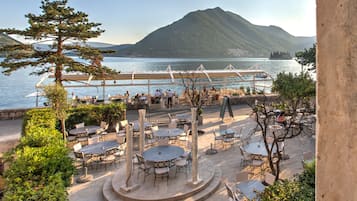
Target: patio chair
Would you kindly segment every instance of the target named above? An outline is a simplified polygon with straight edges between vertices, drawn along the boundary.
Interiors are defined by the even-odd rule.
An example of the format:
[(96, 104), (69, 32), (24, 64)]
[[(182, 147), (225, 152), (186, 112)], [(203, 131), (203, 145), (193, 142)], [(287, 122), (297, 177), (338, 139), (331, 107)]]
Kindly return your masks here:
[(171, 165), (171, 161), (163, 161), (159, 162), (154, 162), (154, 176), (155, 174), (154, 183), (155, 186), (156, 180), (157, 177), (162, 177), (160, 178), (166, 177), (167, 181), (167, 185), (168, 184), (170, 165)]
[(112, 150), (107, 150), (105, 154), (105, 155), (100, 158), (100, 163), (105, 166), (105, 171), (107, 168), (108, 163), (110, 165), (111, 165), (115, 164), (116, 160), (116, 158), (114, 154), (119, 150), (117, 149), (110, 149)]
[(85, 126), (84, 122), (76, 124), (75, 123), (75, 128), (78, 129), (79, 128), (83, 128)]
[(125, 134), (125, 128), (128, 124), (128, 120), (124, 120), (119, 122), (120, 127), (117, 133), (121, 132), (119, 131), (124, 131)]
[(215, 149), (216, 147), (217, 142), (219, 142), (223, 144), (223, 136), (222, 136), (215, 132), (217, 131), (213, 130), (214, 138), (214, 145)]
[(243, 128), (241, 127), (236, 127), (238, 128), (234, 128), (235, 134), (234, 132), (234, 137), (236, 143), (239, 139), (240, 142), (241, 137), (241, 133)]
[(229, 200), (235, 201), (239, 201), (238, 196), (233, 190), (227, 182), (224, 182), (228, 197), (231, 199)]
[(179, 119), (173, 118), (173, 116), (169, 113), (168, 112), (169, 122), (169, 123), (173, 122), (177, 122), (178, 120)]
[(186, 175), (187, 178), (188, 165), (189, 163), (187, 159), (183, 158), (179, 159), (174, 161), (176, 162), (174, 163), (176, 168), (175, 175), (176, 178), (177, 172), (185, 171), (184, 172)]
[(227, 130), (228, 129), (228, 125), (224, 124), (220, 124), (222, 125), (219, 125), (219, 130), (222, 131)]
[(184, 125), (184, 133), (178, 136), (179, 143), (182, 144), (183, 142), (183, 145), (186, 145), (188, 141), (188, 137), (189, 133), (190, 132), (189, 127), (188, 125)]
[(95, 144), (100, 142), (100, 136), (92, 136), (92, 137), (87, 139), (88, 141), (88, 145)]
[(240, 165), (244, 167), (245, 166), (251, 163), (252, 163), (252, 156), (245, 151), (242, 146), (239, 146), (240, 152), (241, 152), (241, 156), (242, 156)]
[[(143, 171), (144, 175), (144, 181), (145, 183), (146, 176), (150, 175), (151, 173), (150, 171), (153, 167), (145, 161), (142, 155), (138, 154), (136, 154), (136, 157), (138, 162), (138, 166), (139, 170)], [(138, 171), (137, 176), (138, 177), (139, 177), (140, 171)]]
[(108, 133), (106, 132), (109, 126), (109, 124), (107, 122), (103, 121), (101, 121), (100, 125), (100, 129), (96, 132), (102, 135), (106, 135)]

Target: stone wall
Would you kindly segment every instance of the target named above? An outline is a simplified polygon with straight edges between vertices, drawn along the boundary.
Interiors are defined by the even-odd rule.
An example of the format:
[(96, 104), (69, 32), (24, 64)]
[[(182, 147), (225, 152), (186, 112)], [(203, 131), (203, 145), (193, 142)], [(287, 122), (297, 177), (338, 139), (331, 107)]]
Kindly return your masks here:
[(357, 0), (317, 0), (317, 76), (318, 80), (317, 89), (317, 101), (318, 119), (317, 128), (318, 132), (317, 139), (317, 183), (316, 200), (321, 201), (335, 201), (339, 200), (350, 201), (357, 201), (357, 94)]
[(7, 109), (5, 110), (0, 110), (0, 120), (6, 120), (13, 119), (22, 118), (26, 111), (30, 109)]

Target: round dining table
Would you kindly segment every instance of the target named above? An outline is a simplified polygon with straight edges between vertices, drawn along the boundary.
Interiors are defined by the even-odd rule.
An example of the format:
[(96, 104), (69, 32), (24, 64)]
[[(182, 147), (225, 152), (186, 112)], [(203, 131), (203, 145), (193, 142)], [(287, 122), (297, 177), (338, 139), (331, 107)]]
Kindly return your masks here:
[(100, 129), (102, 128), (99, 126), (83, 126), (85, 127), (71, 129), (69, 132), (70, 135), (74, 135), (74, 136), (87, 133), (88, 134), (96, 134), (96, 132)]
[(180, 147), (171, 145), (161, 145), (159, 146), (153, 147), (143, 152), (143, 154), (142, 154), (145, 160), (153, 162), (155, 162), (170, 161), (179, 157), (183, 155), (184, 153), (184, 149)]
[(180, 135), (184, 133), (184, 130), (179, 128), (161, 128), (153, 132), (154, 136), (157, 137), (161, 138), (168, 137), (175, 137)]
[[(244, 149), (247, 153), (255, 155), (267, 156), (268, 155), (266, 150), (264, 142), (260, 142), (260, 141), (258, 142), (252, 142), (244, 146)], [(274, 146), (273, 153), (277, 152), (276, 151), (276, 148)], [(271, 146), (271, 144), (268, 145)]]
[(93, 144), (88, 145), (79, 150), (81, 152), (86, 155), (103, 155), (108, 151), (119, 147), (119, 146), (118, 142), (114, 140), (115, 141), (105, 141)]

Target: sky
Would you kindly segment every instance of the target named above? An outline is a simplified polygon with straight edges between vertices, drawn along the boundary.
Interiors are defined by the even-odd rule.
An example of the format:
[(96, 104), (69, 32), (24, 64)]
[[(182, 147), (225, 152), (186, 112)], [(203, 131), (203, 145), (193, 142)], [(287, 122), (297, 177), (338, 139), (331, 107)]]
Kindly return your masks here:
[[(68, 0), (70, 6), (89, 15), (89, 20), (93, 22), (101, 23), (100, 28), (106, 30), (101, 36), (89, 41), (104, 42), (114, 44), (121, 44), (136, 43), (152, 32), (159, 28), (170, 24), (180, 19), (188, 13), (193, 11), (219, 7), (226, 11), (230, 11), (239, 15), (256, 25), (275, 25), (280, 27), (294, 36), (316, 36), (316, 0)], [(24, 16), (29, 13), (40, 14), (40, 0), (1, 0), (2, 8), (0, 14), (0, 28), (8, 28), (25, 29), (28, 25), (27, 20)]]

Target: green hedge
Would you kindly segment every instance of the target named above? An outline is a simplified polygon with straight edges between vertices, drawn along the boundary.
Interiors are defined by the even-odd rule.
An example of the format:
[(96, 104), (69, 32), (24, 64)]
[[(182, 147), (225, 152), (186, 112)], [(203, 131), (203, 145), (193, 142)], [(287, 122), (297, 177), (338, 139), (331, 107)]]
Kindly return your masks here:
[(57, 201), (68, 200), (65, 186), (70, 186), (70, 180), (75, 170), (72, 163), (72, 159), (68, 156), (69, 150), (65, 145), (60, 132), (55, 129), (56, 123), (56, 117), (52, 110), (48, 109), (34, 109), (29, 111), (25, 114), (23, 126), (23, 135), (20, 140), (20, 143), (7, 159), (10, 164), (9, 169), (5, 171), (6, 185), (3, 201), (15, 200), (19, 201), (26, 200), (52, 200)]
[(23, 127), (22, 132), (25, 136), (27, 132), (31, 132), (31, 129), (44, 128), (55, 128), (57, 122), (55, 114), (51, 109), (47, 108), (43, 109), (35, 109), (27, 111), (24, 116), (23, 123)]
[(83, 122), (87, 125), (100, 125), (100, 121), (104, 121), (108, 123), (110, 128), (113, 128), (114, 124), (119, 121), (124, 120), (125, 116), (124, 117), (124, 112), (126, 108), (126, 105), (122, 103), (110, 103), (112, 104), (89, 105), (79, 105), (79, 106), (75, 108), (71, 108), (68, 112), (68, 117), (66, 121), (66, 126), (69, 130), (70, 129), (74, 128), (74, 125)]

